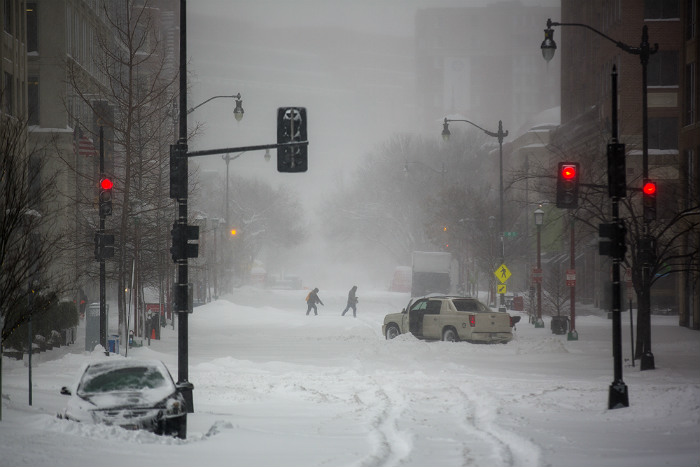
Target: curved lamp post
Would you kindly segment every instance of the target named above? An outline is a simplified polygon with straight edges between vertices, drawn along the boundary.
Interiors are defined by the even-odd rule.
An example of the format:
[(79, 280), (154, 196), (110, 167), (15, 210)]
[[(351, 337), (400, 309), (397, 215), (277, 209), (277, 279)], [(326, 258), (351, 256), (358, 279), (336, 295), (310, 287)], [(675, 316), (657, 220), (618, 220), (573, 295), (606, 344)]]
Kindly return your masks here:
[(236, 95), (224, 95), (216, 96), (212, 97), (197, 105), (187, 110), (187, 114), (191, 113), (198, 108), (214, 99), (223, 98), (232, 98), (236, 100), (235, 107), (233, 111), (234, 117), (239, 123), (243, 117), (244, 113), (244, 109), (242, 107), (242, 103), (241, 94), (237, 93)]
[[(549, 62), (553, 57), (557, 47), (553, 37), (554, 32), (551, 26), (573, 26), (585, 28), (613, 43), (619, 48), (632, 55), (639, 55), (642, 68), (642, 152), (643, 180), (648, 179), (648, 116), (647, 93), (647, 68), (650, 56), (658, 51), (658, 43), (654, 43), (653, 47), (649, 44), (647, 24), (643, 25), (641, 41), (639, 47), (633, 47), (612, 38), (590, 26), (582, 23), (565, 23), (553, 22), (548, 18), (547, 27), (544, 31), (545, 37), (540, 47), (545, 60)], [(646, 336), (642, 341), (644, 347), (640, 361), (640, 370), (655, 369), (654, 357), (651, 351), (650, 295), (651, 281), (651, 270), (646, 261), (642, 266), (642, 281), (640, 307), (644, 308), (646, 318), (645, 327)], [(649, 224), (650, 220), (643, 216), (644, 221), (643, 238), (649, 238)]]
[[(449, 119), (444, 117), (442, 136), (445, 141), (448, 141), (451, 134), (449, 130), (449, 122), (463, 122), (468, 123), (481, 130), (487, 135), (498, 139), (499, 147), (499, 202), (500, 206), (499, 211), (499, 234), (501, 246), (501, 252), (500, 259), (502, 265), (504, 262), (504, 236), (503, 189), (503, 156), (502, 147), (504, 138), (508, 136), (508, 131), (503, 129), (502, 121), (499, 119), (497, 132), (492, 132), (466, 119)], [(503, 293), (501, 294), (499, 307), (499, 311), (505, 311), (506, 307)]]

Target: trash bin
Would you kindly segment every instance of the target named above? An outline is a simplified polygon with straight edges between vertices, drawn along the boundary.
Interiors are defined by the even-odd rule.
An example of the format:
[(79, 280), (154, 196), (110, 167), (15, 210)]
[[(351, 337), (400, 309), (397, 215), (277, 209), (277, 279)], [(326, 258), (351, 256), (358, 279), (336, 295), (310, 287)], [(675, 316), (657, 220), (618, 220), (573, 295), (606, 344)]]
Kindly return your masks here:
[(119, 354), (119, 335), (110, 335), (107, 342), (108, 346), (108, 350), (110, 353), (114, 353)]
[(552, 333), (560, 335), (565, 334), (568, 330), (568, 316), (552, 316), (550, 326)]

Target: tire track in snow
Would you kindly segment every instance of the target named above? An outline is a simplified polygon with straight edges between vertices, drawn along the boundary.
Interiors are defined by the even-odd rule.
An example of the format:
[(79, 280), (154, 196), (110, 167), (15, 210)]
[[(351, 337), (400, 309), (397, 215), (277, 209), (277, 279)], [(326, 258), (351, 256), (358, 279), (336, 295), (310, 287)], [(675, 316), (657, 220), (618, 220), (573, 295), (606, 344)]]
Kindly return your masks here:
[(378, 402), (374, 405), (379, 409), (372, 418), (370, 424), (371, 432), (367, 435), (373, 447), (373, 452), (359, 464), (363, 467), (370, 467), (399, 465), (411, 452), (411, 442), (409, 434), (401, 432), (398, 426), (398, 422), (407, 406), (406, 400), (401, 395), (401, 391), (390, 385), (383, 386), (373, 380), (377, 387), (374, 394)]
[(491, 462), (482, 465), (504, 465), (508, 466), (525, 465), (540, 465), (541, 457), (540, 448), (528, 440), (499, 425), (498, 420), (500, 409), (499, 401), (495, 398), (481, 392), (476, 398), (473, 391), (467, 391), (461, 387), (457, 387), (463, 398), (464, 421), (465, 427), (468, 431), (476, 431), (486, 442), (490, 444), (492, 453), (496, 458)]

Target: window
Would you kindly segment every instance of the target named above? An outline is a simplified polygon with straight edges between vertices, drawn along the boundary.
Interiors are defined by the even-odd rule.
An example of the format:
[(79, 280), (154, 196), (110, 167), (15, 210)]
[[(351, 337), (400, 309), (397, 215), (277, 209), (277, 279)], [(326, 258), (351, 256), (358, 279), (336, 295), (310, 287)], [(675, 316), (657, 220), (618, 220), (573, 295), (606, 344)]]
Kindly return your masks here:
[(4, 112), (10, 115), (14, 115), (13, 98), (14, 100), (13, 89), (13, 78), (11, 74), (5, 71), (4, 77), (2, 97), (3, 101), (3, 112)]
[(686, 65), (685, 82), (685, 91), (684, 116), (685, 114), (684, 123), (685, 125), (689, 125), (695, 122), (697, 82), (696, 81), (696, 63), (690, 63)]
[(648, 118), (648, 142), (649, 148), (658, 149), (678, 149), (678, 122), (676, 118), (670, 117), (664, 117), (660, 118)]
[(28, 125), (39, 125), (39, 78), (36, 76), (29, 76), (27, 85), (28, 105)]
[(678, 66), (679, 62), (679, 56), (678, 51), (660, 51), (650, 56), (647, 71), (647, 86), (678, 86), (679, 82)]
[(37, 28), (38, 24), (37, 17), (37, 3), (27, 3), (26, 11), (27, 33), (27, 52), (38, 52), (38, 32)]
[(680, 18), (680, 7), (679, 0), (645, 0), (644, 13), (644, 19), (663, 19)]
[(13, 22), (13, 0), (4, 0), (3, 4), (4, 26), (4, 30), (10, 34), (13, 34), (12, 22)]

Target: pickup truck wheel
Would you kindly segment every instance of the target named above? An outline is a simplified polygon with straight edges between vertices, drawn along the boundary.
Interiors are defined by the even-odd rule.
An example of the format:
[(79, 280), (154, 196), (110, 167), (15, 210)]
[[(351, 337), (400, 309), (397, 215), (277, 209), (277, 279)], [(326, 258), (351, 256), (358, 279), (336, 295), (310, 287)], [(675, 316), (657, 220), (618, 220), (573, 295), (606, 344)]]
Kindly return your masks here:
[(388, 340), (392, 339), (400, 335), (399, 327), (394, 324), (391, 324), (387, 326), (386, 331), (386, 339)]
[(443, 330), (443, 334), (442, 339), (444, 341), (453, 342), (457, 342), (459, 339), (457, 333), (454, 329), (450, 327)]

